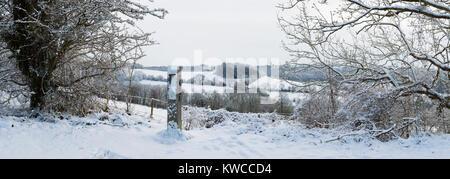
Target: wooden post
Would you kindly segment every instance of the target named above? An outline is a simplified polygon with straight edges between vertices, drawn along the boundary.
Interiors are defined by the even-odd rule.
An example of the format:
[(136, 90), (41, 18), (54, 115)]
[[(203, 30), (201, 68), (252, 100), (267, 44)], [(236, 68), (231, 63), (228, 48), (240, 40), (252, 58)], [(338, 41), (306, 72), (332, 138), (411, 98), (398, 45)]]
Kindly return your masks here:
[(174, 68), (176, 67), (171, 66), (168, 70), (168, 105), (167, 109), (168, 121), (168, 128), (177, 128), (182, 129), (182, 122), (181, 111), (182, 107), (181, 103), (182, 95), (182, 90), (181, 86), (182, 84), (181, 77), (182, 67)]
[(153, 119), (154, 109), (154, 100), (152, 97), (151, 102), (151, 113), (150, 118)]

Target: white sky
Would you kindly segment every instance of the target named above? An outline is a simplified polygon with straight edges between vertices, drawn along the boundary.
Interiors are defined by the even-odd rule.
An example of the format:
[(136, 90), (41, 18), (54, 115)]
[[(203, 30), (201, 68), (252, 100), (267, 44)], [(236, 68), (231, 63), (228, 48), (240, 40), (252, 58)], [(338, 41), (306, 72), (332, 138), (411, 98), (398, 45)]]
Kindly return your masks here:
[(289, 55), (281, 48), (281, 42), (284, 36), (278, 25), (277, 18), (277, 9), (275, 5), (284, 0), (155, 0), (155, 2), (150, 4), (152, 8), (164, 8), (170, 12), (163, 21), (156, 18), (148, 16), (144, 21), (140, 21), (139, 25), (145, 32), (155, 32), (153, 39), (159, 41), (159, 45), (145, 48), (146, 57), (140, 60), (140, 63), (147, 66), (168, 65), (177, 58), (183, 58), (194, 59), (194, 50), (202, 50), (204, 59), (212, 57), (221, 59), (242, 57), (243, 58), (277, 58), (284, 61)]

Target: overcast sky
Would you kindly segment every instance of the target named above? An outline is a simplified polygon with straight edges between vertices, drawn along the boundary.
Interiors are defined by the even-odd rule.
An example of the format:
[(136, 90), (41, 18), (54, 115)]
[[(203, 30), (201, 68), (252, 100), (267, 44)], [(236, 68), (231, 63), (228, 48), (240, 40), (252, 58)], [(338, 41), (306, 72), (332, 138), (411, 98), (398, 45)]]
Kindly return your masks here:
[(148, 16), (144, 21), (139, 21), (139, 25), (145, 32), (156, 32), (152, 38), (156, 40), (161, 44), (145, 48), (146, 57), (139, 62), (147, 66), (164, 65), (170, 65), (175, 58), (185, 58), (192, 59), (194, 55), (194, 50), (202, 50), (205, 59), (211, 57), (223, 59), (228, 58), (247, 58), (251, 57), (256, 58), (277, 58), (283, 60), (287, 58), (287, 53), (282, 50), (281, 45), (281, 41), (284, 36), (280, 30), (277, 20), (277, 10), (274, 6), (281, 0), (155, 0), (151, 7), (159, 7), (167, 9), (169, 13), (164, 20), (159, 20), (153, 17)]

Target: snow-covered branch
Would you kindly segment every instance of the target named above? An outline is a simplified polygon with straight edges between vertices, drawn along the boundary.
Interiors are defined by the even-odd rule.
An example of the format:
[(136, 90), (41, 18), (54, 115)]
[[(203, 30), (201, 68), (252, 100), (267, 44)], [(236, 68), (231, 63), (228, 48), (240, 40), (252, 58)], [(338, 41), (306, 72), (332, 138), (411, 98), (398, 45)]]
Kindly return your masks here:
[[(379, 90), (394, 89), (403, 93), (396, 97), (415, 94), (425, 95), (432, 99), (436, 100), (448, 107), (449, 99), (447, 98), (450, 86), (450, 66), (449, 51), (450, 37), (448, 33), (449, 6), (447, 2), (428, 0), (399, 0), (395, 1), (355, 0), (343, 0), (334, 2), (329, 6), (327, 1), (303, 0), (305, 1), (290, 1), (290, 6), (280, 6), (285, 12), (287, 16), (279, 15), (279, 22), (288, 39), (284, 46), (293, 58), (288, 64), (299, 66), (310, 66), (325, 72), (331, 69), (333, 73), (342, 86), (355, 85), (365, 88), (379, 88)], [(301, 11), (291, 12), (295, 9)], [(419, 89), (416, 84), (421, 84)], [(321, 3), (319, 7), (316, 2)], [(340, 4), (339, 8), (335, 4)], [(293, 12), (297, 16), (292, 16)]]

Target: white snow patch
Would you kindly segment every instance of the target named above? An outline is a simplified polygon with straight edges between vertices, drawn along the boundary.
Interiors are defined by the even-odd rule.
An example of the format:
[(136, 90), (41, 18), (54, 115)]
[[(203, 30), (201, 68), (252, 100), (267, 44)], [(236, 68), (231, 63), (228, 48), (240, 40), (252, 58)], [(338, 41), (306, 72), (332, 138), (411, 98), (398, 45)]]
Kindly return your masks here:
[(277, 91), (294, 89), (295, 87), (295, 85), (301, 85), (301, 83), (292, 81), (288, 81), (265, 76), (258, 79), (258, 80), (254, 82), (249, 85), (249, 88), (258, 88), (268, 90), (273, 90)]
[(160, 86), (167, 86), (167, 82), (161, 81), (144, 80), (142, 80), (140, 81), (139, 82), (139, 83), (145, 85)]
[[(362, 137), (349, 138), (344, 140), (327, 143), (321, 142), (339, 135), (339, 131), (320, 129), (306, 129), (294, 121), (279, 119), (275, 114), (249, 114), (231, 113), (224, 111), (197, 110), (206, 113), (205, 117), (214, 116), (218, 117), (222, 116), (224, 120), (208, 128), (202, 127), (180, 132), (167, 130), (166, 110), (155, 109), (154, 119), (149, 119), (150, 111), (149, 107), (134, 105), (132, 117), (117, 110), (111, 114), (104, 113), (91, 115), (83, 118), (65, 115), (63, 120), (56, 118), (52, 121), (31, 119), (26, 117), (0, 116), (0, 158), (170, 158), (285, 158), (450, 158), (450, 135), (435, 135), (421, 134), (408, 139), (401, 139), (385, 143)], [(103, 121), (98, 119), (107, 116)], [(122, 103), (118, 103), (118, 107), (122, 106)]]

